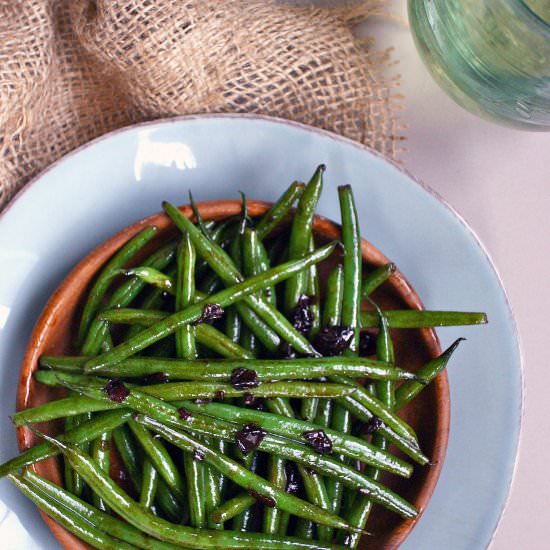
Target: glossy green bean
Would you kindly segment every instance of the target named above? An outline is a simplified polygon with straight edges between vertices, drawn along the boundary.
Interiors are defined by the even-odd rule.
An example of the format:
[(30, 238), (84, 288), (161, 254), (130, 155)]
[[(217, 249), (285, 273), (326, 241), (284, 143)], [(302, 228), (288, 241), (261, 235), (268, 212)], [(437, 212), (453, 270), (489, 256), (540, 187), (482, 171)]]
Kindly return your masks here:
[(225, 502), (210, 514), (211, 520), (216, 523), (221, 524), (235, 517), (253, 505), (256, 501), (256, 499), (247, 493), (240, 493), (240, 494)]
[[(116, 289), (108, 300), (104, 309), (126, 307), (138, 296), (146, 284), (143, 280), (138, 277), (133, 277), (123, 283)], [(109, 324), (95, 317), (92, 321), (81, 350), (82, 353), (88, 355), (95, 355), (102, 351), (107, 351), (102, 349), (102, 345), (109, 335)], [(175, 243), (170, 243), (157, 251), (144, 261), (143, 266), (156, 269), (164, 269), (174, 257), (175, 249)]]
[(368, 410), (374, 415), (380, 418), (384, 424), (403, 436), (411, 440), (411, 442), (416, 442), (417, 438), (413, 429), (401, 418), (381, 401), (369, 393), (362, 384), (340, 375), (334, 375), (330, 377), (331, 382), (342, 384), (348, 384), (354, 387), (357, 391), (352, 395), (353, 400), (357, 402)]
[(260, 239), (263, 240), (280, 224), (286, 219), (296, 201), (302, 196), (305, 186), (302, 182), (295, 181), (262, 217), (256, 226), (256, 230)]
[(341, 314), (343, 295), (344, 272), (342, 265), (337, 265), (330, 273), (327, 279), (327, 287), (324, 304), (322, 324), (326, 327), (331, 326), (336, 326), (341, 324)]
[(225, 310), (225, 332), (227, 337), (233, 342), (238, 345), (240, 338), (242, 326), (242, 321), (235, 307), (236, 306), (231, 306)]
[[(248, 227), (244, 232), (241, 238), (242, 242), (243, 272), (248, 277), (258, 275), (266, 271), (271, 267), (267, 253), (257, 231)], [(275, 289), (274, 287), (268, 287), (262, 292), (265, 299), (271, 306), (276, 307), (277, 303)]]
[[(316, 170), (312, 177), (306, 186), (299, 200), (293, 219), (289, 236), (288, 249), (288, 259), (294, 259), (302, 258), (306, 255), (312, 236), (312, 228), (315, 211), (323, 186), (323, 174), (325, 170), (325, 165), (320, 165)], [(307, 271), (298, 272), (295, 276), (288, 279), (285, 285), (284, 304), (284, 308), (288, 315), (298, 302), (300, 297), (306, 293), (307, 275)]]
[[(97, 371), (98, 376), (116, 376), (124, 378), (135, 378), (162, 372), (175, 380), (220, 381), (229, 381), (233, 371), (238, 368), (247, 368), (255, 371), (259, 381), (268, 381), (302, 379), (309, 379), (338, 374), (353, 377), (365, 377), (375, 380), (417, 380), (417, 374), (393, 367), (389, 363), (365, 358), (337, 356), (316, 359), (308, 358), (292, 358), (281, 360), (247, 358), (231, 359), (200, 359), (193, 361), (147, 357), (135, 357), (127, 359), (115, 366), (103, 368)], [(80, 373), (87, 357), (67, 357), (41, 356), (40, 361), (41, 366), (67, 372)], [(40, 381), (46, 382), (55, 375), (46, 373), (49, 371), (40, 371), (34, 376)], [(241, 355), (239, 350), (231, 356)]]
[(407, 404), (423, 390), (429, 382), (433, 381), (445, 368), (448, 362), (463, 338), (458, 338), (441, 355), (427, 363), (419, 369), (417, 374), (424, 382), (422, 383), (409, 381), (403, 384), (396, 390), (395, 399), (395, 406), (397, 411), (402, 408)]
[(391, 277), (396, 270), (396, 266), (392, 263), (388, 263), (375, 269), (364, 277), (361, 286), (361, 294), (362, 298), (366, 299), (380, 286)]
[[(192, 455), (187, 453), (183, 461), (186, 480), (187, 480), (187, 500), (189, 508), (189, 513), (190, 523), (193, 527), (204, 528), (206, 525), (206, 514), (204, 488), (204, 474), (205, 470), (202, 464), (194, 459)], [(186, 459), (189, 455), (190, 460)]]
[[(249, 533), (244, 534), (230, 531), (215, 531), (204, 529), (197, 529), (170, 523), (150, 513), (138, 505), (129, 497), (95, 464), (93, 460), (74, 447), (63, 444), (48, 436), (42, 435), (49, 441), (59, 446), (62, 453), (69, 457), (73, 466), (96, 492), (102, 496), (113, 510), (131, 524), (145, 532), (167, 542), (172, 542), (176, 544), (184, 544), (189, 548), (251, 548), (256, 547), (269, 549), (274, 548), (330, 548), (320, 544), (306, 546), (306, 542), (289, 538), (283, 539), (272, 536), (266, 536)], [(195, 448), (207, 449), (196, 441), (189, 438), (193, 443)], [(162, 430), (168, 432), (167, 427)]]
[(120, 540), (110, 536), (100, 529), (84, 519), (72, 510), (63, 506), (56, 500), (52, 499), (32, 485), (21, 476), (16, 474), (8, 474), (8, 479), (30, 499), (41, 510), (66, 529), (95, 548), (102, 550), (131, 550), (135, 547)]
[[(394, 348), (389, 329), (387, 319), (384, 314), (377, 305), (368, 298), (374, 307), (379, 317), (379, 330), (376, 342), (377, 357), (382, 360), (393, 363), (395, 359)], [(374, 502), (368, 498), (364, 494), (356, 498), (348, 516), (354, 524), (364, 529), (368, 520)], [(393, 382), (389, 381), (377, 381), (374, 386), (374, 396), (379, 399), (381, 403), (391, 410), (395, 409), (395, 390)], [(375, 433), (371, 442), (382, 450), (388, 449), (388, 440), (379, 433)], [(350, 536), (346, 540), (347, 545), (353, 548), (359, 544), (359, 537)], [(381, 476), (381, 471), (377, 469), (372, 469), (368, 473), (372, 479), (379, 480)]]
[[(197, 404), (186, 401), (184, 407), (192, 411), (224, 420), (241, 424), (252, 422), (257, 424), (270, 433), (304, 442), (303, 432), (321, 428), (314, 423), (252, 409), (245, 409), (226, 404), (217, 403)], [(388, 453), (379, 453), (378, 449), (374, 449), (366, 442), (353, 436), (337, 432), (331, 429), (325, 429), (325, 433), (331, 439), (333, 451), (357, 460), (390, 470), (394, 473), (409, 476), (412, 471), (410, 465)]]
[[(477, 312), (433, 311), (420, 310), (386, 310), (385, 314), (390, 328), (397, 328), (406, 329), (472, 325), (487, 324), (487, 317), (485, 313)], [(376, 312), (361, 312), (361, 326), (365, 328), (377, 327), (379, 321)]]
[[(92, 448), (92, 456), (100, 468), (109, 474), (110, 466), (110, 450), (111, 432), (106, 431), (93, 441)], [(106, 505), (101, 498), (94, 494), (93, 497), (93, 503), (95, 507), (102, 511), (107, 511)]]
[(167, 293), (173, 295), (177, 292), (173, 280), (161, 271), (149, 266), (136, 266), (131, 268), (119, 270), (119, 273), (128, 277), (137, 277), (145, 283), (154, 286)]
[[(201, 316), (204, 306), (203, 301), (189, 306), (183, 310), (144, 330), (139, 334), (119, 345), (109, 352), (90, 359), (85, 366), (85, 371), (92, 372), (104, 366), (115, 364), (140, 351), (155, 342), (167, 336), (183, 325), (197, 321)], [(217, 304), (222, 308), (237, 302), (245, 296), (273, 285), (287, 278), (300, 270), (305, 269), (312, 263), (321, 261), (330, 255), (334, 248), (335, 244), (331, 244), (317, 250), (303, 259), (289, 262), (280, 265), (258, 276), (253, 277), (211, 296), (208, 302)]]
[(158, 472), (150, 460), (151, 459), (145, 459), (143, 466), (143, 478), (140, 493), (139, 501), (141, 506), (148, 510), (150, 510), (154, 502), (157, 488), (158, 476)]
[[(270, 483), (282, 489), (286, 488), (286, 481), (285, 460), (279, 456), (273, 455), (268, 456), (267, 471), (267, 478)], [(274, 507), (265, 507), (262, 528), (264, 533), (269, 534), (278, 534), (280, 526), (281, 509)]]
[(198, 448), (204, 455), (204, 461), (210, 464), (236, 483), (248, 491), (253, 491), (266, 498), (274, 500), (277, 507), (303, 518), (313, 520), (320, 524), (330, 526), (334, 528), (348, 530), (347, 522), (339, 517), (284, 491), (248, 470), (226, 456), (220, 455), (207, 446), (183, 432), (169, 427), (145, 415), (139, 415), (135, 417), (146, 426), (160, 434), (166, 439), (186, 452), (195, 452)]
[(154, 438), (152, 434), (146, 428), (130, 419), (128, 425), (132, 433), (159, 474), (164, 480), (177, 499), (181, 502), (185, 501), (184, 485), (182, 476), (168, 452), (166, 448), (159, 439)]
[(125, 522), (119, 520), (108, 514), (104, 513), (55, 484), (29, 470), (25, 470), (21, 477), (32, 486), (41, 491), (47, 496), (63, 506), (74, 512), (93, 525), (99, 526), (108, 534), (134, 546), (146, 550), (175, 550), (178, 546), (157, 540), (147, 535)]
[[(428, 458), (423, 454), (416, 441), (411, 440), (409, 437), (405, 437), (388, 426), (387, 427), (383, 422), (377, 431), (386, 438), (409, 457), (419, 464), (423, 465), (428, 463)], [(341, 404), (351, 412), (353, 416), (364, 423), (371, 422), (374, 416), (366, 407), (357, 401), (345, 397), (337, 400)]]
[[(215, 243), (208, 241), (192, 223), (176, 208), (165, 202), (163, 207), (168, 215), (179, 229), (188, 232), (198, 252), (208, 261), (210, 266), (219, 276), (226, 286), (235, 285), (243, 281), (243, 277), (228, 254)], [(237, 309), (245, 321), (244, 312), (248, 307), (282, 338), (287, 341), (300, 353), (312, 355), (318, 355), (306, 338), (296, 330), (288, 320), (276, 309), (264, 300), (259, 298), (252, 293), (241, 296), (244, 304), (237, 304)], [(260, 337), (256, 324), (250, 323), (248, 327)], [(262, 290), (274, 284), (271, 283), (254, 290)], [(297, 270), (287, 276), (291, 277), (303, 270)], [(307, 269), (311, 263), (302, 268)], [(232, 303), (240, 301), (235, 299)], [(263, 277), (263, 274), (257, 277)]]
[(90, 291), (82, 313), (81, 320), (78, 331), (78, 339), (79, 347), (83, 343), (91, 322), (98, 310), (101, 302), (113, 278), (121, 267), (126, 263), (156, 235), (158, 229), (154, 226), (149, 226), (141, 231), (121, 248), (105, 265)]
[[(143, 464), (137, 442), (136, 443), (127, 424), (123, 424), (113, 431), (113, 440), (127, 472), (136, 490), (137, 494), (140, 494), (143, 483), (143, 476), (142, 472)], [(157, 488), (155, 499), (163, 513), (172, 521), (177, 523), (182, 521), (184, 517), (184, 511), (162, 478), (157, 475)]]

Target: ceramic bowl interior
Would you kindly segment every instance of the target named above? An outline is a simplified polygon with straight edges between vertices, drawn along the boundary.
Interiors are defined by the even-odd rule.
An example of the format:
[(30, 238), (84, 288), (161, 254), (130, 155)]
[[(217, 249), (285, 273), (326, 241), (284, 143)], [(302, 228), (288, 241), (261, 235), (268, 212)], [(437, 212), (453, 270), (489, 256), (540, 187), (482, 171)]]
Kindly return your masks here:
[[(84, 297), (94, 278), (108, 258), (128, 240), (146, 225), (153, 224), (159, 228), (158, 236), (136, 261), (136, 264), (153, 249), (175, 237), (178, 233), (164, 214), (156, 214), (123, 230), (95, 249), (73, 269), (48, 302), (32, 334), (21, 369), (17, 400), (18, 410), (42, 404), (63, 395), (60, 390), (46, 387), (34, 381), (32, 374), (38, 367), (38, 358), (44, 354), (74, 354), (73, 342)], [(431, 466), (417, 467), (409, 480), (393, 476), (384, 477), (383, 482), (418, 507), (420, 513), (417, 519), (405, 521), (379, 507), (375, 507), (367, 528), (375, 535), (362, 542), (364, 547), (387, 550), (398, 547), (412, 530), (429, 501), (440, 473), (446, 450), (449, 430), (449, 390), (447, 376), (444, 372), (408, 406), (403, 410), (402, 415), (415, 429), (422, 449), (431, 460)], [(430, 329), (392, 331), (396, 352), (396, 363), (412, 371), (441, 352), (436, 333)], [(422, 308), (422, 302), (399, 270), (373, 296), (374, 300), (386, 309)], [(240, 213), (240, 201), (210, 201), (197, 205), (204, 219), (220, 220)], [(45, 521), (65, 549), (78, 550), (91, 547), (76, 538), (45, 515)], [(314, 229), (318, 243), (340, 238), (340, 227), (324, 217), (316, 217)], [(61, 483), (60, 458), (53, 458), (36, 464), (35, 469), (39, 474), (57, 483)], [(372, 268), (388, 263), (388, 259), (370, 243), (363, 241), (362, 247), (364, 266)], [(21, 451), (39, 442), (37, 436), (26, 427), (18, 428), (18, 443)], [(259, 216), (267, 210), (270, 204), (252, 200), (249, 204), (250, 216)], [(58, 422), (37, 426), (46, 433), (59, 433), (62, 427)], [(114, 451), (110, 474), (118, 480), (121, 465)], [(326, 274), (336, 258), (331, 256), (321, 268), (321, 293)], [(188, 216), (192, 215), (190, 208), (186, 206), (181, 209)]]

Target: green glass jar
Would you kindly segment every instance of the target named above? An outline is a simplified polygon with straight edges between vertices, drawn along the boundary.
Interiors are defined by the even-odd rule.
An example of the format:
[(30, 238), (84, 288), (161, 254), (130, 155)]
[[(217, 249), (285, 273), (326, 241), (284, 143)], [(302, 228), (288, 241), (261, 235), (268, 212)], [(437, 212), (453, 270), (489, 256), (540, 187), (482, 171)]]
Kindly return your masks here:
[(550, 0), (409, 0), (409, 17), (413, 35), (421, 56), (435, 79), (453, 99), (468, 110), (491, 120), (521, 129), (550, 131)]

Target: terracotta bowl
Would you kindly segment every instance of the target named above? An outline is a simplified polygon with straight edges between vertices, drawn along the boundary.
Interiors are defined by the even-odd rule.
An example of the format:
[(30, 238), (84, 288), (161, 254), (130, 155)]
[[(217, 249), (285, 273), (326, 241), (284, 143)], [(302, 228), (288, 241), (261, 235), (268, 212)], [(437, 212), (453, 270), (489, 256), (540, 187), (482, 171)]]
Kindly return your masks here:
[[(153, 224), (159, 228), (159, 234), (143, 256), (148, 255), (152, 249), (174, 237), (178, 233), (168, 218), (160, 212), (123, 230), (95, 249), (73, 269), (48, 302), (32, 334), (21, 369), (17, 399), (18, 410), (42, 404), (63, 394), (60, 390), (46, 387), (34, 381), (32, 374), (37, 368), (39, 357), (44, 354), (74, 354), (73, 343), (83, 298), (95, 276), (110, 256), (146, 225)], [(444, 459), (448, 439), (450, 406), (448, 381), (445, 372), (401, 413), (417, 432), (422, 449), (432, 462), (431, 466), (417, 467), (409, 480), (388, 475), (384, 482), (415, 505), (422, 515), (434, 490)], [(441, 352), (437, 337), (433, 329), (395, 331), (392, 335), (395, 343), (397, 365), (413, 370)], [(390, 550), (399, 546), (414, 527), (419, 518), (406, 521), (380, 507), (375, 507), (367, 528), (376, 535), (363, 541), (371, 550), (378, 549)], [(420, 298), (401, 273), (397, 272), (375, 293), (374, 299), (386, 309), (423, 308)], [(240, 213), (240, 201), (212, 201), (198, 204), (203, 219), (220, 220)], [(45, 521), (64, 548), (74, 550), (90, 548), (44, 514)], [(339, 225), (319, 216), (315, 223), (316, 236), (320, 241), (340, 238)], [(41, 475), (57, 483), (61, 483), (60, 458), (52, 458), (37, 464), (34, 469)], [(370, 243), (363, 241), (362, 249), (365, 266), (372, 268), (387, 263), (388, 259)], [(38, 443), (38, 438), (28, 429), (22, 426), (17, 432), (19, 448), (23, 450)], [(269, 203), (250, 201), (249, 208), (250, 216), (259, 216), (269, 208)], [(62, 427), (57, 423), (38, 426), (48, 433), (58, 433)], [(111, 473), (115, 479), (119, 478), (120, 464), (114, 455)], [(186, 206), (181, 208), (185, 215), (192, 216), (190, 208)], [(321, 284), (329, 266), (325, 264), (326, 269), (321, 269)]]

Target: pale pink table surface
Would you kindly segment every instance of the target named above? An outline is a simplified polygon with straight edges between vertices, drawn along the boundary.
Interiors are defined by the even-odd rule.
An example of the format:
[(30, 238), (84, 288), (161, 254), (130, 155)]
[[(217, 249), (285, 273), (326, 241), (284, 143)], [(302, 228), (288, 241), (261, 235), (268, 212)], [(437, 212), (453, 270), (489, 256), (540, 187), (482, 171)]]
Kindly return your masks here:
[[(377, 18), (376, 31), (380, 45), (395, 45), (395, 58), (401, 60), (396, 69), (402, 76), (402, 91), (405, 95), (403, 121), (408, 125), (406, 146), (408, 150), (402, 157), (408, 170), (434, 189), (462, 215), (478, 235), (493, 258), (509, 297), (519, 328), (525, 375), (524, 414), (518, 463), (507, 506), (491, 546), (491, 550), (527, 550), (549, 549), (548, 528), (550, 524), (550, 477), (547, 473), (550, 462), (550, 366), (549, 358), (550, 338), (547, 316), (550, 311), (550, 133), (530, 133), (510, 130), (482, 120), (461, 109), (437, 87), (419, 58), (406, 25), (395, 22), (385, 22)], [(406, 17), (405, 0), (393, 0), (394, 11)]]

